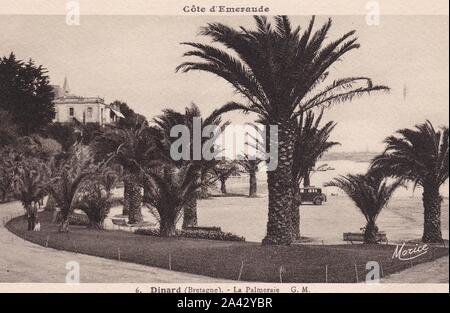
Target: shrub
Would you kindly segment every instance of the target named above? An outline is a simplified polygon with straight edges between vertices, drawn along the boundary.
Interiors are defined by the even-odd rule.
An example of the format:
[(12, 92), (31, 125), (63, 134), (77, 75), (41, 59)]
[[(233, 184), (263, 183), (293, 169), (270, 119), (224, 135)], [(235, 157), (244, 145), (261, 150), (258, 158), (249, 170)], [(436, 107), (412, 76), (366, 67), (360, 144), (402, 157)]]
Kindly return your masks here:
[(90, 224), (90, 222), (88, 217), (86, 214), (72, 213), (70, 217), (69, 218), (69, 223), (70, 225), (79, 226), (89, 226)]
[[(176, 230), (175, 235), (180, 238), (207, 239), (206, 240), (232, 241), (238, 241), (242, 242), (245, 241), (245, 238), (234, 234), (221, 231), (192, 230)], [(150, 228), (138, 228), (135, 232), (135, 234), (141, 235), (156, 236), (160, 237), (160, 233), (158, 229)]]
[(84, 186), (82, 194), (77, 202), (76, 207), (84, 212), (88, 218), (89, 222), (88, 228), (103, 229), (103, 223), (109, 212), (111, 207), (111, 194), (103, 190), (101, 185), (95, 183), (91, 183)]

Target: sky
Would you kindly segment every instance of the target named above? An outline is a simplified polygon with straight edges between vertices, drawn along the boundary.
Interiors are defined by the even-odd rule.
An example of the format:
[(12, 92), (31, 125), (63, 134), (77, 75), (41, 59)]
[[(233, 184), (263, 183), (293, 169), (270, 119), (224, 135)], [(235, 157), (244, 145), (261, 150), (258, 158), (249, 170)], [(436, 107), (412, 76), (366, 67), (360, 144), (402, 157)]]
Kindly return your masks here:
[[(64, 16), (2, 15), (0, 19), (0, 57), (13, 51), (20, 59), (31, 59), (47, 68), (52, 84), (62, 85), (64, 77), (68, 78), (72, 93), (83, 96), (101, 96), (107, 103), (117, 100), (125, 101), (136, 111), (150, 119), (159, 114), (164, 107), (180, 110), (191, 103), (196, 103), (205, 114), (231, 100), (241, 100), (228, 83), (208, 73), (196, 72), (184, 74), (175, 72), (175, 67), (185, 60), (182, 55), (188, 48), (178, 43), (188, 41), (197, 41), (207, 43), (207, 39), (197, 35), (199, 28), (209, 22), (222, 22), (232, 26), (254, 27), (253, 19), (248, 16), (81, 16), (80, 25), (66, 25)], [(436, 125), (448, 125), (449, 105), (449, 16), (382, 16), (378, 26), (367, 26), (364, 16), (350, 16), (331, 16), (333, 24), (327, 40), (332, 40), (352, 29), (356, 30), (361, 48), (351, 52), (332, 67), (331, 78), (354, 76), (366, 76), (372, 78), (375, 83), (390, 86), (390, 93), (376, 93), (356, 99), (351, 102), (335, 105), (325, 111), (324, 121), (333, 120), (337, 125), (331, 139), (342, 144), (333, 151), (380, 151), (383, 147), (382, 140), (398, 129), (415, 125), (428, 119)], [(256, 116), (231, 113), (225, 117), (235, 123), (252, 122)], [(310, 16), (291, 16), (293, 25), (307, 26)], [(316, 23), (318, 28), (329, 17), (319, 16)]]

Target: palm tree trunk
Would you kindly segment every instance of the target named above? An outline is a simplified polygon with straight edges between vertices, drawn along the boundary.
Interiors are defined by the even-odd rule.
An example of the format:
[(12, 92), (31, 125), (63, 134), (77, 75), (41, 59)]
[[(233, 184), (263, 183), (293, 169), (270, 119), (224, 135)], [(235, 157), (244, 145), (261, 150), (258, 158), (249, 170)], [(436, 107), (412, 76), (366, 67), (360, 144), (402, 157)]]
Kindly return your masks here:
[(185, 229), (192, 226), (196, 226), (198, 225), (197, 214), (197, 197), (193, 196), (185, 205), (183, 208), (183, 223), (182, 228)]
[(423, 234), (422, 241), (426, 243), (439, 243), (443, 241), (442, 237), (441, 228), (441, 206), (442, 198), (439, 193), (439, 187), (434, 186), (434, 184), (424, 184), (423, 198), (424, 214), (424, 230)]
[(69, 231), (69, 210), (67, 209), (65, 210), (61, 209), (60, 215), (61, 219), (58, 231), (61, 233), (68, 233)]
[(293, 240), (297, 240), (301, 239), (300, 230), (300, 207), (301, 203), (300, 192), (298, 185), (293, 186), (293, 196), (291, 212), (291, 218), (292, 238)]
[(256, 197), (257, 193), (257, 185), (256, 172), (252, 171), (249, 174), (250, 185), (249, 190), (249, 197)]
[(176, 218), (171, 216), (170, 214), (164, 214), (160, 216), (160, 236), (163, 237), (175, 237), (176, 235)]
[(207, 181), (207, 173), (202, 169), (201, 173), (201, 177), (200, 177), (202, 185), (201, 183), (201, 186), (200, 191), (198, 197), (200, 199), (205, 199), (209, 198), (209, 193)]
[(364, 236), (364, 243), (369, 244), (376, 244), (378, 243), (377, 238), (378, 228), (375, 223), (375, 221), (369, 221), (366, 226)]
[(136, 224), (143, 221), (143, 217), (141, 212), (142, 200), (143, 196), (142, 193), (142, 189), (140, 185), (136, 182), (131, 179), (131, 180), (128, 181), (129, 185), (128, 186), (128, 193), (129, 217), (129, 224)]
[(130, 193), (130, 183), (128, 179), (125, 179), (124, 182), (124, 200), (123, 204), (122, 215), (125, 216), (129, 215), (129, 200), (131, 196)]
[(208, 199), (209, 197), (209, 191), (207, 186), (206, 185), (202, 185), (200, 189), (199, 199)]
[(226, 183), (226, 179), (222, 179), (224, 178), (220, 179), (221, 187), (221, 193), (223, 194), (227, 194)]
[(268, 245), (290, 245), (292, 241), (291, 216), (290, 212), (292, 207), (293, 192), (292, 191), (292, 170), (294, 143), (294, 127), (288, 123), (280, 123), (278, 135), (278, 165), (276, 169), (268, 172), (268, 187), (269, 197), (267, 231), (266, 235), (261, 244)]
[(33, 209), (31, 204), (26, 206), (27, 218), (27, 230), (29, 231), (33, 231), (35, 227), (36, 221), (36, 214)]
[(25, 207), (27, 214), (27, 227), (28, 231), (33, 231), (36, 225), (37, 217), (37, 210), (36, 205), (30, 204), (29, 204), (25, 206)]
[(305, 189), (306, 187), (310, 187), (311, 184), (310, 179), (310, 173), (308, 172), (303, 178), (304, 185)]
[(99, 230), (103, 230), (104, 228), (104, 223), (102, 221), (98, 221), (90, 220), (88, 228), (90, 229)]

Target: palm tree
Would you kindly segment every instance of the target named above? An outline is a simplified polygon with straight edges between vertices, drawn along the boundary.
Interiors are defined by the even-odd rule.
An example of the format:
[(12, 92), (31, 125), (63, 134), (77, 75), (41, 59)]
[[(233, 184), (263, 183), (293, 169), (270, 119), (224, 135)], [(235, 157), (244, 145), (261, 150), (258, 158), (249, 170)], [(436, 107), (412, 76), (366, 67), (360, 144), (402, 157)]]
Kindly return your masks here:
[(187, 61), (177, 67), (178, 71), (186, 72), (198, 70), (214, 74), (224, 79), (232, 85), (234, 89), (246, 99), (245, 103), (230, 102), (219, 109), (214, 114), (220, 114), (234, 110), (257, 113), (259, 120), (265, 126), (274, 125), (278, 127), (278, 167), (273, 171), (268, 172), (269, 210), (266, 236), (262, 243), (288, 245), (292, 242), (291, 233), (290, 210), (293, 198), (292, 187), (292, 175), (296, 122), (296, 117), (314, 108), (348, 100), (355, 96), (377, 90), (386, 90), (387, 87), (374, 85), (368, 77), (354, 77), (339, 79), (320, 90), (333, 64), (349, 52), (360, 47), (352, 30), (335, 41), (324, 43), (332, 23), (331, 19), (318, 30), (313, 32), (314, 16), (305, 31), (300, 32), (300, 27), (293, 29), (287, 16), (276, 16), (274, 27), (265, 16), (255, 16), (257, 29), (253, 31), (242, 27), (235, 29), (220, 23), (210, 23), (201, 29), (200, 34), (210, 37), (213, 41), (221, 44), (234, 52), (236, 56), (223, 49), (200, 43), (188, 42), (182, 43), (195, 49), (184, 53), (188, 57), (198, 57), (201, 61)]
[(323, 115), (323, 108), (317, 117), (311, 111), (301, 115), (298, 121), (298, 126), (296, 130), (293, 170), (294, 181), (299, 185), (303, 180), (304, 187), (309, 187), (311, 174), (315, 170), (315, 166), (318, 160), (327, 152), (332, 148), (341, 144), (329, 140), (332, 131), (333, 131), (337, 124), (331, 121), (321, 127), (320, 125)]
[(84, 183), (80, 188), (80, 194), (77, 198), (77, 201), (75, 205), (76, 208), (81, 210), (89, 217), (89, 228), (100, 230), (104, 229), (104, 221), (108, 214), (113, 204), (112, 193), (112, 189), (116, 187), (122, 175), (121, 167), (116, 165), (112, 167), (99, 167), (97, 171), (88, 182)]
[(220, 188), (221, 192), (223, 195), (227, 194), (226, 182), (231, 176), (235, 176), (239, 175), (242, 171), (240, 167), (240, 163), (238, 162), (233, 161), (229, 160), (220, 160), (212, 169), (212, 173), (215, 178), (219, 181), (220, 181)]
[(128, 209), (129, 221), (130, 224), (135, 224), (143, 220), (141, 211), (142, 201), (142, 191), (143, 181), (141, 168), (153, 160), (151, 153), (154, 147), (154, 137), (150, 128), (145, 121), (135, 123), (134, 128), (124, 128), (111, 126), (100, 136), (96, 138), (92, 145), (98, 160), (105, 159), (111, 156), (113, 162), (122, 166), (124, 173), (124, 207)]
[(112, 194), (106, 190), (108, 187), (103, 185), (100, 181), (106, 181), (110, 178), (102, 177), (100, 176), (98, 180), (94, 180), (86, 184), (84, 184), (80, 191), (81, 194), (78, 199), (75, 205), (76, 208), (81, 210), (88, 216), (89, 220), (89, 224), (88, 228), (90, 228), (98, 230), (102, 230), (104, 227), (104, 221), (108, 214), (113, 203), (111, 198)]
[(121, 166), (114, 166), (110, 167), (105, 167), (101, 169), (96, 178), (96, 179), (100, 185), (101, 185), (105, 192), (111, 195), (113, 189), (118, 185), (119, 181), (123, 175), (123, 171)]
[(248, 154), (244, 154), (240, 159), (239, 163), (244, 170), (249, 174), (249, 197), (256, 197), (257, 195), (257, 181), (256, 174), (259, 170), (259, 166), (263, 161), (262, 159), (257, 157), (258, 156), (252, 156)]
[(387, 205), (390, 198), (395, 190), (402, 185), (402, 180), (397, 180), (389, 185), (384, 177), (380, 176), (377, 176), (372, 173), (364, 174), (341, 176), (326, 184), (329, 187), (336, 187), (344, 191), (356, 205), (364, 216), (367, 222), (365, 227), (364, 238), (364, 243), (377, 243), (378, 241), (377, 235), (378, 231), (378, 227), (376, 225), (376, 220), (382, 209)]
[[(202, 127), (198, 130), (202, 131), (208, 127), (213, 127), (214, 131), (208, 136), (202, 136), (199, 147), (203, 150), (208, 140), (212, 138), (217, 138), (226, 128), (230, 124), (227, 122), (222, 122), (221, 118), (213, 113), (203, 118), (200, 109), (194, 104), (192, 104), (185, 108), (184, 114), (170, 109), (163, 110), (163, 114), (155, 118), (156, 129), (161, 139), (158, 146), (162, 159), (170, 159), (171, 166), (175, 166), (179, 168), (192, 164), (192, 169), (197, 169), (199, 172), (200, 188), (206, 188), (213, 183), (214, 179), (210, 174), (211, 170), (219, 161), (214, 158), (211, 160), (205, 159), (203, 155), (199, 158), (194, 158), (194, 121), (196, 118)], [(189, 129), (190, 137), (188, 142), (189, 148), (189, 159), (182, 159), (174, 162), (170, 155), (170, 150), (173, 144), (178, 138), (171, 136), (171, 131), (174, 126), (179, 126), (181, 125), (185, 126)], [(183, 229), (192, 226), (197, 226), (197, 201), (200, 196), (201, 190), (191, 194), (191, 198), (184, 202), (183, 213)], [(215, 154), (219, 152), (218, 146), (213, 146)]]
[(76, 197), (84, 181), (94, 174), (98, 169), (92, 165), (91, 156), (91, 152), (81, 146), (77, 146), (69, 159), (62, 160), (60, 164), (52, 164), (50, 170), (50, 179), (46, 187), (47, 190), (54, 199), (61, 211), (60, 214), (60, 221), (59, 232), (69, 232), (69, 217), (73, 212), (77, 198)]
[(16, 167), (14, 171), (15, 172), (12, 183), (15, 196), (18, 200), (20, 200), (27, 214), (28, 222), (28, 231), (33, 231), (37, 220), (37, 208), (36, 204), (45, 196), (46, 191), (45, 188), (46, 178), (45, 164), (38, 159), (30, 158), (21, 161)]
[(329, 140), (330, 135), (337, 124), (331, 121), (320, 127), (323, 115), (323, 108), (317, 118), (311, 110), (299, 117), (295, 135), (294, 152), (292, 172), (293, 182), (293, 188), (294, 198), (292, 202), (291, 217), (292, 234), (294, 239), (300, 239), (300, 215), (299, 208), (301, 204), (300, 187), (302, 180), (305, 187), (309, 187), (311, 174), (314, 170), (317, 162), (323, 155), (333, 147), (340, 144)]
[(374, 159), (372, 163), (372, 170), (380, 172), (386, 176), (397, 177), (414, 182), (415, 186), (421, 186), (423, 190), (424, 222), (424, 228), (422, 241), (431, 243), (442, 242), (441, 225), (441, 203), (443, 199), (440, 193), (440, 188), (449, 177), (449, 131), (448, 127), (443, 127), (439, 130), (435, 129), (430, 121), (415, 126), (415, 129), (402, 129), (397, 131), (396, 134), (385, 139), (386, 148), (384, 153)]
[(189, 163), (180, 167), (167, 165), (162, 168), (157, 170), (153, 169), (146, 171), (147, 181), (147, 187), (149, 194), (145, 199), (149, 205), (157, 210), (159, 218), (160, 230), (160, 236), (165, 237), (172, 237), (176, 235), (176, 225), (182, 211), (186, 204), (192, 200), (192, 194), (196, 193), (201, 183), (198, 169), (194, 163)]

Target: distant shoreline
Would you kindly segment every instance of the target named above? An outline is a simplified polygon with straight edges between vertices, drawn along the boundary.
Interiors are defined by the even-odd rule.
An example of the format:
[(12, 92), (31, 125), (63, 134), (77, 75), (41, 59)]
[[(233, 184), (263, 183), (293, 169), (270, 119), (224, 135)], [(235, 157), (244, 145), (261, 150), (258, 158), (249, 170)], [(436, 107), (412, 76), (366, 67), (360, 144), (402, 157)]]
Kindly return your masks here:
[(344, 160), (358, 162), (370, 162), (373, 158), (379, 154), (378, 152), (331, 152), (326, 154), (319, 160), (322, 161), (333, 161)]

